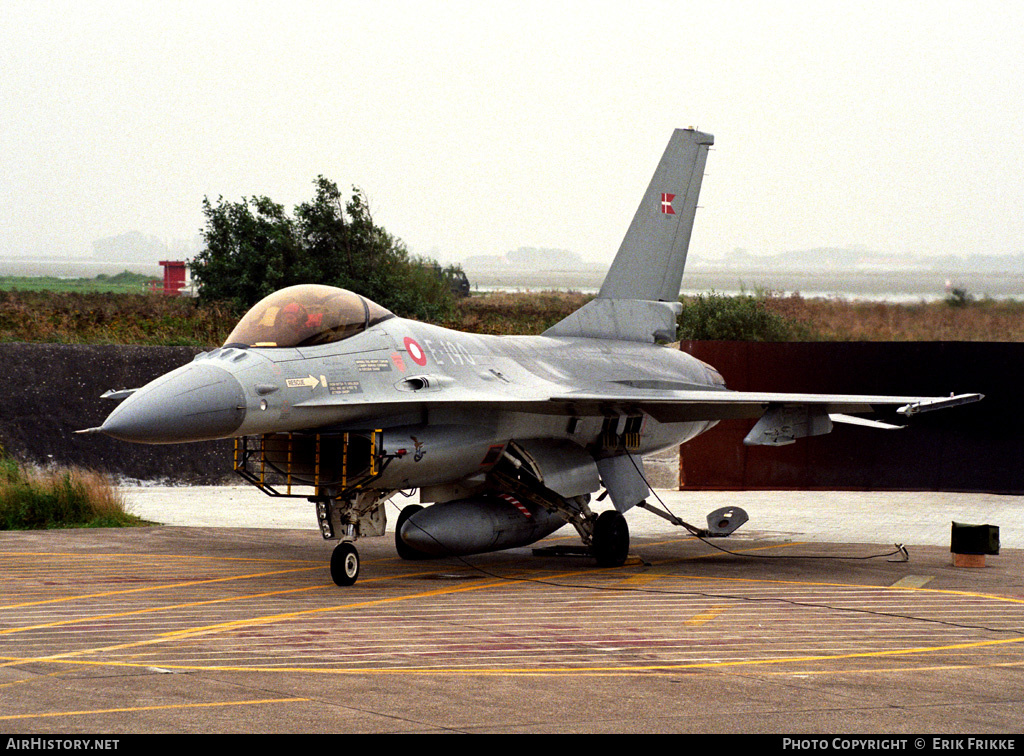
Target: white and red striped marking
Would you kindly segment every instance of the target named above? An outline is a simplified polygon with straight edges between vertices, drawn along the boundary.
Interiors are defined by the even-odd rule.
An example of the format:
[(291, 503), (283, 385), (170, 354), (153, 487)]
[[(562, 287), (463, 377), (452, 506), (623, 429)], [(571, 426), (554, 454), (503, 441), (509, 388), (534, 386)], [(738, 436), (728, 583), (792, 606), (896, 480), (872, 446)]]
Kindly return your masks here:
[(528, 519), (532, 519), (532, 514), (521, 502), (511, 495), (505, 494), (498, 494), (499, 498), (503, 499), (514, 506)]

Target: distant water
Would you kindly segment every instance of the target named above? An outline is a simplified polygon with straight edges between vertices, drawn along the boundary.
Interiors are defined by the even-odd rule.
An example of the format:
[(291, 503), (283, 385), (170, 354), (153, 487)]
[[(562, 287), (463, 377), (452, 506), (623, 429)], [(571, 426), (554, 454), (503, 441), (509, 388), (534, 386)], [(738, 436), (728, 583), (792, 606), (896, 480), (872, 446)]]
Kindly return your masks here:
[[(694, 266), (684, 274), (682, 294), (695, 295), (712, 291), (728, 295), (769, 291), (783, 295), (798, 293), (806, 298), (834, 298), (900, 302), (935, 301), (947, 296), (947, 285), (964, 289), (974, 298), (1024, 299), (1024, 271), (995, 273), (989, 272), (945, 274), (918, 270), (807, 272), (780, 270), (702, 270)], [(471, 286), (478, 291), (537, 291), (546, 290), (575, 291), (592, 294), (597, 293), (606, 271), (595, 266), (583, 271), (550, 271), (466, 270)], [(125, 270), (160, 277), (163, 271), (156, 260), (151, 264), (128, 261), (102, 262), (87, 257), (42, 259), (0, 259), (0, 275), (31, 276), (45, 275), (69, 278), (93, 277), (101, 273), (111, 275)]]
[[(720, 294), (731, 295), (764, 291), (783, 296), (796, 293), (806, 298), (830, 298), (901, 302), (936, 301), (945, 298), (952, 287), (965, 289), (974, 298), (1024, 299), (1024, 273), (982, 273), (945, 276), (940, 274), (916, 271), (866, 273), (849, 271), (803, 273), (777, 270), (711, 271), (690, 270), (685, 273), (682, 284), (682, 294), (692, 296), (713, 291)], [(604, 275), (603, 271), (521, 273), (467, 271), (471, 286), (478, 291), (502, 290), (523, 291), (557, 290), (597, 293)]]
[(86, 257), (70, 258), (20, 258), (8, 259), (0, 258), (0, 276), (49, 276), (61, 278), (91, 278), (101, 274), (113, 275), (127, 270), (131, 272), (162, 277), (163, 270), (158, 261), (143, 263), (128, 261), (99, 261)]

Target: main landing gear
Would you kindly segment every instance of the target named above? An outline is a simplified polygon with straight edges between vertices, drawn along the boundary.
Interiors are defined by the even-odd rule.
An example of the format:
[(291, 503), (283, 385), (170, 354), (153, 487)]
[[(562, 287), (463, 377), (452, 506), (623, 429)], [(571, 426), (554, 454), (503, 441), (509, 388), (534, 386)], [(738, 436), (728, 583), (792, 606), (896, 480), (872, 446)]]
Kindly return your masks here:
[(601, 513), (594, 521), (590, 547), (592, 553), (600, 567), (617, 567), (624, 564), (628, 555), (630, 537), (627, 521), (621, 513), (615, 510), (609, 510)]

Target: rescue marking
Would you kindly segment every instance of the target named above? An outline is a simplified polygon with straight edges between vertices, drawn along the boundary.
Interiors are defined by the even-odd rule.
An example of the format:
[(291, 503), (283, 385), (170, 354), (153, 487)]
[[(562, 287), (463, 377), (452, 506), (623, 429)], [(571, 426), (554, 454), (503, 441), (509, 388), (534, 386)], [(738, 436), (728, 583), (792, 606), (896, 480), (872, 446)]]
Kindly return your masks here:
[[(290, 388), (299, 388), (303, 387), (314, 388), (320, 385), (320, 379), (310, 374), (303, 378), (294, 378), (286, 379), (286, 385)], [(326, 378), (324, 381), (324, 385), (326, 385)]]

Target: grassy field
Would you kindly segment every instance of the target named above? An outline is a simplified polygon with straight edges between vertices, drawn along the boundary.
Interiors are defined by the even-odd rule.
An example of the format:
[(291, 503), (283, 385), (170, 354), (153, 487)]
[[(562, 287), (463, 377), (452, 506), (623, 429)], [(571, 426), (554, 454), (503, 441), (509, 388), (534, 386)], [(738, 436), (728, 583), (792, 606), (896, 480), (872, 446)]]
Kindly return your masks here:
[[(1024, 341), (1024, 302), (985, 300), (901, 304), (833, 299), (810, 299), (761, 293), (736, 297), (709, 296), (684, 300), (683, 329), (697, 321), (698, 330), (681, 330), (682, 338), (812, 341)], [(235, 317), (226, 307), (199, 304), (195, 299), (136, 293), (0, 290), (0, 341), (71, 343), (213, 346), (221, 344), (235, 324)], [(454, 316), (438, 325), (460, 330), (488, 334), (538, 334), (584, 304), (590, 297), (578, 293), (536, 292), (532, 293), (492, 293), (459, 300)], [(729, 328), (716, 327), (731, 320)]]
[(998, 300), (984, 299), (973, 301), (952, 300), (924, 303), (897, 304), (878, 302), (825, 299), (804, 299), (798, 296), (764, 298), (765, 308), (806, 327), (813, 336), (808, 340), (831, 341), (965, 341), (1024, 342), (1024, 302), (1013, 300)]
[(200, 307), (194, 299), (147, 294), (66, 293), (47, 291), (0, 291), (0, 341), (72, 343), (210, 346), (221, 344), (233, 327), (235, 318), (226, 308), (215, 306)]
[(150, 283), (159, 280), (149, 276), (126, 271), (112, 276), (101, 274), (92, 278), (60, 278), (49, 276), (23, 277), (17, 276), (0, 276), (0, 291), (39, 291), (93, 293), (147, 293), (150, 288)]

